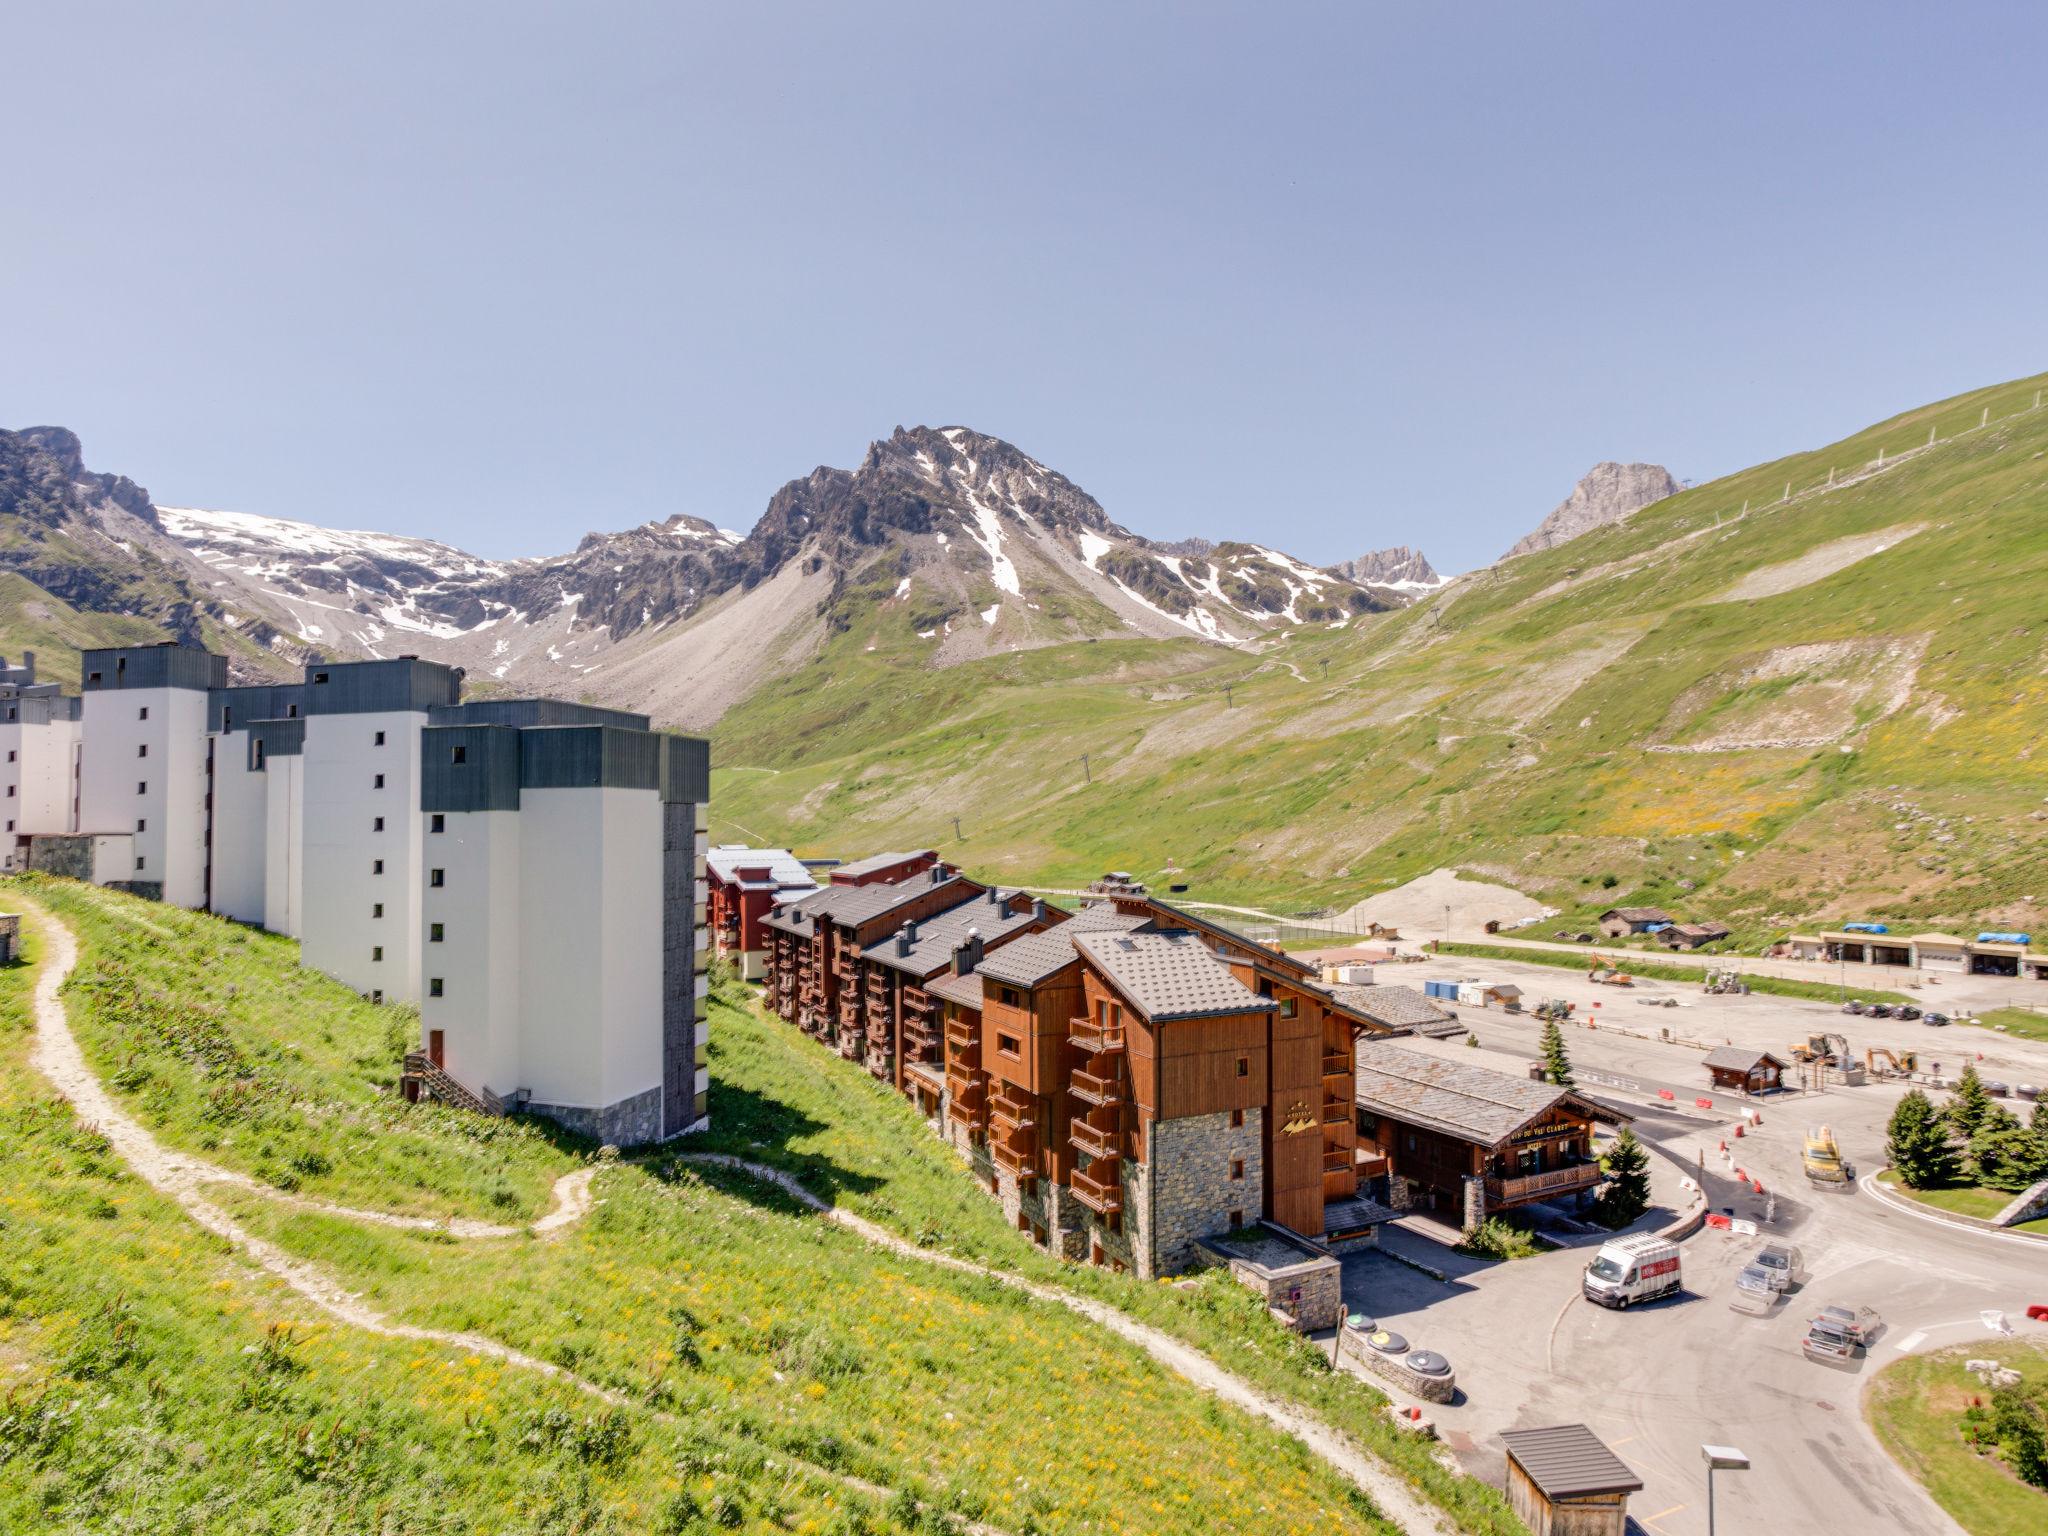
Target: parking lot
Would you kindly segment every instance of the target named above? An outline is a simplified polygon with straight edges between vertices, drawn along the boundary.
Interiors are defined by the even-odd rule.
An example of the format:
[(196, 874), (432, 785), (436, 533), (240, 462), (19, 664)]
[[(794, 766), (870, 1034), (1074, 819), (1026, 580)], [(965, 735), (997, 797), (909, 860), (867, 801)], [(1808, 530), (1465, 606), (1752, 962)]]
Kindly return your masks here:
[[(2018, 1082), (2048, 1082), (2048, 1047), (1978, 1031), (1844, 1017), (1833, 1007), (1762, 996), (1706, 997), (1683, 983), (1649, 983), (1634, 991), (1589, 985), (1582, 974), (1526, 965), (1456, 960), (1383, 968), (1381, 981), (1481, 975), (1519, 982), (1528, 998), (1569, 997), (1596, 1027), (1569, 1027), (1566, 1041), (1582, 1087), (1636, 1113), (1636, 1133), (1670, 1160), (1659, 1169), (1658, 1194), (1705, 1153), (1711, 1208), (1759, 1223), (1756, 1238), (1711, 1228), (1684, 1242), (1684, 1295), (1619, 1313), (1583, 1301), (1578, 1280), (1592, 1250), (1576, 1246), (1500, 1265), (1464, 1260), (1417, 1231), (1386, 1229), (1385, 1252), (1345, 1259), (1347, 1304), (1452, 1360), (1462, 1391), (1452, 1406), (1430, 1409), (1446, 1442), (1472, 1472), (1500, 1481), (1502, 1429), (1583, 1420), (1645, 1479), (1630, 1511), (1653, 1536), (1704, 1536), (1701, 1443), (1736, 1444), (1752, 1456), (1752, 1470), (1716, 1478), (1720, 1530), (1956, 1532), (1959, 1528), (1880, 1449), (1858, 1409), (1864, 1381), (1901, 1353), (1989, 1336), (1981, 1313), (1995, 1309), (2026, 1331), (2025, 1306), (2048, 1300), (2048, 1245), (2019, 1235), (1964, 1230), (1885, 1205), (1866, 1191), (1811, 1191), (1800, 1172), (1800, 1143), (1807, 1124), (1829, 1122), (1861, 1173), (1881, 1166), (1885, 1123), (1904, 1086), (1889, 1082), (1762, 1099), (1762, 1123), (1732, 1145), (1764, 1195), (1720, 1173), (1718, 1147), (1740, 1110), (1706, 1085), (1699, 1047), (1655, 1039), (1661, 1028), (1684, 1040), (1764, 1046), (1781, 1055), (1810, 1032), (1843, 1031), (1860, 1059), (1863, 1045), (1914, 1046), (1952, 1072), (1982, 1049), (1984, 1070)], [(1767, 1236), (1800, 1246), (1807, 1279), (1768, 1316), (1747, 1316), (1728, 1307), (1736, 1273)], [(1874, 1306), (1886, 1323), (1872, 1350), (1847, 1368), (1808, 1361), (1799, 1347), (1810, 1315), (1829, 1303)], [(1503, 1065), (1535, 1056), (1539, 1022), (1491, 1010), (1459, 1008), (1460, 1016)], [(1643, 1007), (1636, 996), (1676, 996), (1681, 1008)], [(1398, 1261), (1402, 1256), (1445, 1272), (1442, 1283)]]

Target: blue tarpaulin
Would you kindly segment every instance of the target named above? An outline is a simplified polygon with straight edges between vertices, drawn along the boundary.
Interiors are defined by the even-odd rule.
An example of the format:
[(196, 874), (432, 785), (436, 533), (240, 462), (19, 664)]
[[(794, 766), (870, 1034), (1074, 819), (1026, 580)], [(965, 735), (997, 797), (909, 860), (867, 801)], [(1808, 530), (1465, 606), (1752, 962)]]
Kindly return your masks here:
[(1975, 942), (1982, 944), (2007, 944), (2024, 946), (2030, 943), (2030, 935), (2026, 933), (2000, 932), (1979, 932)]
[(1882, 935), (1889, 933), (1888, 925), (1879, 923), (1867, 923), (1851, 922), (1843, 924), (1842, 931)]

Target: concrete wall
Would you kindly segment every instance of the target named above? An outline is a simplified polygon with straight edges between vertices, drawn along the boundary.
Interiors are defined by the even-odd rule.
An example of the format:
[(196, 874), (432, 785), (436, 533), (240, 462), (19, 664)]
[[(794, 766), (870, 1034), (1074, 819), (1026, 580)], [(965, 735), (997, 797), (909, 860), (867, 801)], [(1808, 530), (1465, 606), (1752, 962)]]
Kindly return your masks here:
[[(0, 722), (0, 819), (4, 819), (4, 834), (11, 838), (76, 831), (72, 808), (79, 727), (73, 719), (16, 720)], [(11, 841), (0, 847), (0, 857), (13, 858), (15, 850)]]
[(134, 857), (124, 879), (160, 886), (163, 899), (188, 908), (203, 906), (206, 878), (206, 813), (207, 695), (201, 690), (181, 688), (137, 688), (87, 691), (81, 699), (80, 832), (131, 835)]
[(262, 923), (268, 930), (296, 938), (301, 936), (303, 903), (304, 757), (296, 753), (269, 758), (261, 776), (264, 783), (264, 866)]
[(240, 921), (262, 925), (267, 913), (265, 887), (268, 870), (269, 784), (267, 772), (249, 770), (250, 743), (246, 731), (216, 734), (212, 741), (213, 789), (211, 860), (211, 910)]
[(414, 1002), (420, 998), (419, 896), (422, 877), (422, 818), (417, 810), (420, 739), (424, 711), (314, 715), (306, 720), (303, 754), (302, 961), (363, 993), (380, 993), (387, 1002)]

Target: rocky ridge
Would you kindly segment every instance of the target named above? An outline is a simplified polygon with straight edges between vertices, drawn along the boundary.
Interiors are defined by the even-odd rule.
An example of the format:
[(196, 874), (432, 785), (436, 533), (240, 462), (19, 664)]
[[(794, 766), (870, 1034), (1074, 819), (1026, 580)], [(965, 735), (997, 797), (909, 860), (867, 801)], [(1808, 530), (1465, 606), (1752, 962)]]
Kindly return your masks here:
[(1514, 545), (1503, 558), (1510, 559), (1562, 544), (1595, 528), (1621, 520), (1644, 507), (1677, 493), (1682, 487), (1669, 471), (1660, 465), (1604, 461), (1594, 466), (1574, 487), (1570, 495), (1533, 530)]

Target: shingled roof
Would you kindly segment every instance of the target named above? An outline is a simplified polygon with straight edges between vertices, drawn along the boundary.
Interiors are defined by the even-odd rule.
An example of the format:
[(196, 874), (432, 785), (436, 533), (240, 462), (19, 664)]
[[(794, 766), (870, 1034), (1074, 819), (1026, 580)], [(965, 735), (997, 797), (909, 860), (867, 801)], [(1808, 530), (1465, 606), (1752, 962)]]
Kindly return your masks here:
[(1496, 1146), (1519, 1128), (1541, 1117), (1567, 1098), (1583, 1104), (1569, 1090), (1551, 1084), (1448, 1061), (1392, 1045), (1361, 1041), (1356, 1048), (1356, 1101), (1361, 1107), (1399, 1121), (1429, 1128), (1487, 1147)]
[(1325, 991), (1342, 1008), (1390, 1031), (1408, 1031), (1418, 1027), (1452, 1022), (1453, 1017), (1420, 992), (1410, 987), (1390, 984), (1346, 984), (1331, 985)]
[(1713, 1048), (1701, 1061), (1709, 1068), (1747, 1072), (1768, 1061), (1782, 1070), (1788, 1064), (1766, 1050), (1729, 1044)]
[(950, 964), (956, 948), (967, 942), (970, 932), (977, 933), (985, 944), (1028, 926), (1037, 918), (1029, 906), (1021, 914), (1009, 911), (1009, 898), (1016, 893), (993, 889), (969, 897), (950, 909), (917, 922), (906, 954), (898, 951), (900, 932), (890, 934), (861, 952), (866, 960), (922, 978)]
[(979, 1010), (983, 1006), (984, 998), (980, 970), (963, 975), (957, 975), (949, 971), (924, 983), (922, 988), (929, 995)]
[(1074, 924), (1070, 921), (1040, 933), (1014, 939), (983, 959), (976, 974), (1013, 986), (1033, 987), (1077, 961), (1073, 941), (1068, 935)]
[(1575, 1498), (1604, 1493), (1637, 1492), (1644, 1486), (1640, 1478), (1582, 1423), (1503, 1431), (1502, 1439), (1508, 1453), (1547, 1499)]
[(853, 862), (833, 866), (827, 873), (834, 878), (845, 877), (858, 877), (898, 865), (919, 857), (934, 856), (934, 850), (918, 850), (909, 852), (887, 852), (875, 854)]
[(1191, 935), (1139, 933), (1081, 933), (1070, 940), (1150, 1022), (1274, 1010), (1279, 1006), (1273, 999), (1261, 997), (1237, 981), (1221, 958)]

